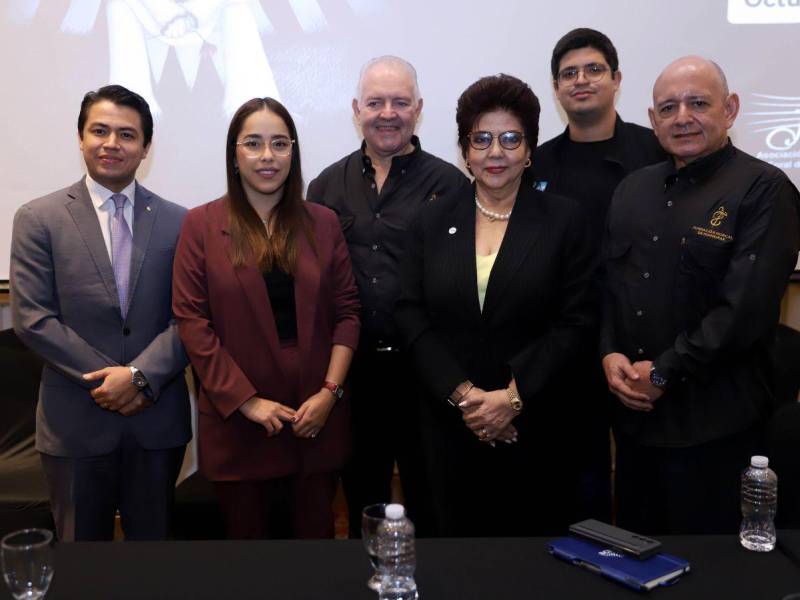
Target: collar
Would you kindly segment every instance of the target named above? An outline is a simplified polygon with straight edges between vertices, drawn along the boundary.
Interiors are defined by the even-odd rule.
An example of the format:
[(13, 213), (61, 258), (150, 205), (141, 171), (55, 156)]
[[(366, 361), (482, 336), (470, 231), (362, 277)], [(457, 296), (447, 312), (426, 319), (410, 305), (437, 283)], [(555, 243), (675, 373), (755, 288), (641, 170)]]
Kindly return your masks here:
[[(86, 174), (85, 181), (88, 192), (91, 200), (96, 209), (100, 209), (105, 204), (110, 201), (111, 197), (116, 193), (106, 188), (97, 182), (88, 174)], [(126, 196), (133, 207), (135, 204), (136, 182), (133, 180), (120, 192)]]
[(617, 112), (616, 115), (613, 136), (607, 139), (596, 142), (572, 142), (569, 136), (569, 125), (566, 126), (564, 131), (557, 141), (558, 152), (562, 150), (566, 144), (571, 142), (576, 144), (607, 143), (603, 159), (625, 165), (624, 139), (622, 135), (624, 122)]
[[(413, 162), (422, 153), (421, 144), (419, 139), (416, 135), (412, 135), (411, 142), (413, 149), (411, 153), (394, 156), (392, 159), (390, 172), (398, 168), (405, 168)], [(372, 165), (372, 161), (366, 152), (366, 141), (364, 140), (361, 145), (362, 174), (375, 171)]]
[(679, 179), (683, 179), (687, 180), (691, 183), (701, 182), (709, 177), (731, 158), (733, 157), (736, 151), (729, 137), (727, 143), (724, 147), (706, 156), (691, 162), (684, 167), (676, 170), (674, 160), (670, 162), (670, 169), (665, 182), (666, 186), (672, 185)]

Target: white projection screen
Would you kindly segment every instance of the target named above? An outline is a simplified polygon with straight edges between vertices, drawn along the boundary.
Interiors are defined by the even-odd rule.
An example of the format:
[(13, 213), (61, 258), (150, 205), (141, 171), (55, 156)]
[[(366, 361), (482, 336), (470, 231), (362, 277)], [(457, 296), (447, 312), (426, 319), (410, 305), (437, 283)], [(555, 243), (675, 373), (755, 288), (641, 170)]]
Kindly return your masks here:
[(671, 60), (685, 54), (700, 54), (716, 60), (726, 72), (732, 89), (740, 94), (743, 107), (731, 136), (742, 149), (780, 166), (797, 184), (800, 175), (800, 0), (547, 0), (4, 0), (0, 7), (0, 50), (3, 82), (0, 157), (4, 192), (0, 204), (0, 280), (7, 280), (12, 219), (19, 204), (75, 182), (84, 171), (76, 139), (77, 112), (84, 92), (109, 83), (122, 83), (147, 97), (157, 114), (152, 149), (138, 179), (160, 195), (191, 207), (218, 197), (224, 190), (224, 137), (231, 112), (242, 102), (254, 96), (275, 95), (292, 111), (298, 125), (306, 184), (330, 163), (356, 148), (361, 141), (350, 108), (360, 64), (380, 54), (397, 54), (416, 65), (425, 108), (418, 130), (424, 148), (463, 167), (456, 149), (454, 113), (457, 98), (466, 86), (483, 75), (506, 72), (527, 80), (542, 101), (541, 141), (561, 132), (565, 124), (552, 92), (549, 64), (552, 48), (559, 37), (572, 28), (586, 26), (602, 30), (617, 46), (623, 78), (617, 107), (624, 119), (645, 124), (652, 85), (657, 74)]

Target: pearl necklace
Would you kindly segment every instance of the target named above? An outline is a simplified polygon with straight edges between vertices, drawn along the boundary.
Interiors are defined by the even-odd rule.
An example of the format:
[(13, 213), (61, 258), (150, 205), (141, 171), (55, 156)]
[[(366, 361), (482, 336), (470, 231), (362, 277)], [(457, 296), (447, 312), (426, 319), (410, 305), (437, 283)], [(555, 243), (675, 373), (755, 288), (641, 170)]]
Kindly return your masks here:
[(491, 221), (499, 220), (504, 221), (509, 220), (513, 210), (513, 208), (506, 213), (499, 213), (491, 211), (484, 207), (480, 202), (477, 193), (475, 195), (475, 204), (481, 214), (482, 214), (486, 217)]

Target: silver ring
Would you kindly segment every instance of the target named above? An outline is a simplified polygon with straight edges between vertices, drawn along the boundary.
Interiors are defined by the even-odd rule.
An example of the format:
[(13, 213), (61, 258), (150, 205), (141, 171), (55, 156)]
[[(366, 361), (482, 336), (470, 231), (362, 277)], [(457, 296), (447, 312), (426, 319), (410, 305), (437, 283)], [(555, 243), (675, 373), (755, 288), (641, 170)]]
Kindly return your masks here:
[(312, 433), (310, 437), (313, 438), (315, 438), (317, 434), (315, 431), (314, 433)]

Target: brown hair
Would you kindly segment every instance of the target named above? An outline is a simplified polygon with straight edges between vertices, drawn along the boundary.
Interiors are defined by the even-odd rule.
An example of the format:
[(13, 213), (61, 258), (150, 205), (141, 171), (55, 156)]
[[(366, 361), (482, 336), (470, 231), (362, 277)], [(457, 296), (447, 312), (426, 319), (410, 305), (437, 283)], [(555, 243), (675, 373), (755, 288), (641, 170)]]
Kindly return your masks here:
[[(227, 186), (227, 204), (229, 209), (232, 256), (233, 266), (242, 266), (253, 260), (262, 271), (271, 271), (275, 266), (288, 273), (294, 273), (297, 254), (296, 245), (296, 234), (301, 230), (316, 254), (316, 246), (309, 217), (302, 195), (303, 186), (300, 153), (296, 127), (287, 109), (275, 99), (267, 97), (252, 99), (243, 104), (234, 114), (228, 130), (226, 150)], [(282, 119), (286, 125), (292, 140), (292, 158), (289, 173), (283, 187), (283, 196), (269, 216), (271, 236), (267, 231), (255, 209), (248, 202), (236, 163), (236, 144), (245, 120), (252, 114), (261, 110), (270, 111)]]

